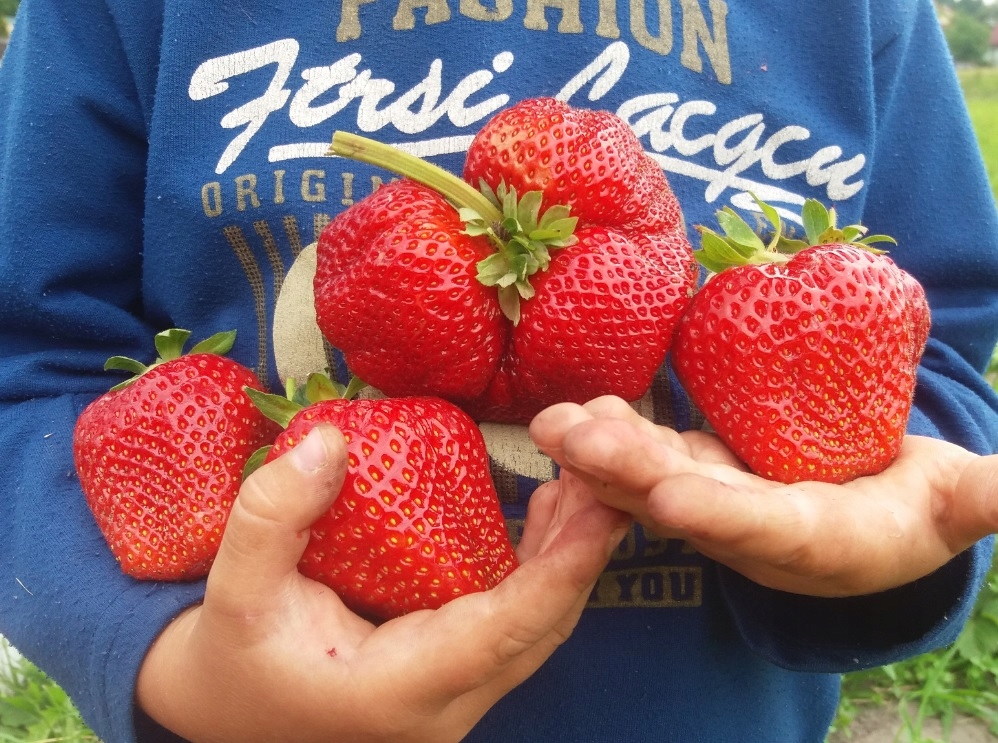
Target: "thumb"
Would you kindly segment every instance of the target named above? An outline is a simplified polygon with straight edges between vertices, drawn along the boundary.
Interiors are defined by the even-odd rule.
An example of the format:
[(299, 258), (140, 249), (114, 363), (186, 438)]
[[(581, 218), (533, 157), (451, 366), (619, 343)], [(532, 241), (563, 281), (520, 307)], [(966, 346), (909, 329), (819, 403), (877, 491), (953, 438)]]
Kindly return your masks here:
[(974, 458), (966, 467), (957, 482), (952, 510), (955, 531), (963, 537), (967, 546), (990, 534), (998, 532), (998, 455)]
[(297, 565), (307, 545), (310, 527), (334, 502), (343, 484), (347, 465), (346, 443), (339, 431), (327, 424), (315, 427), (293, 450), (258, 469), (243, 483), (230, 515), (219, 550), (208, 578), (205, 607), (243, 617), (248, 609), (256, 614), (283, 600), (292, 583), (288, 578), (297, 578)]

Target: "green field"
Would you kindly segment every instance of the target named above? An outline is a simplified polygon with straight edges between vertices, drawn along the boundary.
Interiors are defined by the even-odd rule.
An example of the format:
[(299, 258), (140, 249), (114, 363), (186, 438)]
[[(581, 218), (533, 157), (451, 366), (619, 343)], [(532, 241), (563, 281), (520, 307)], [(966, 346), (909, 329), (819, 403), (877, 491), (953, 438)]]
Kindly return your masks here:
[(981, 147), (992, 188), (998, 199), (998, 68), (981, 68), (962, 71), (960, 76), (972, 121)]
[[(998, 67), (963, 70), (960, 76), (969, 111), (982, 152), (992, 190), (998, 201)], [(986, 375), (993, 386), (998, 390), (998, 348)]]

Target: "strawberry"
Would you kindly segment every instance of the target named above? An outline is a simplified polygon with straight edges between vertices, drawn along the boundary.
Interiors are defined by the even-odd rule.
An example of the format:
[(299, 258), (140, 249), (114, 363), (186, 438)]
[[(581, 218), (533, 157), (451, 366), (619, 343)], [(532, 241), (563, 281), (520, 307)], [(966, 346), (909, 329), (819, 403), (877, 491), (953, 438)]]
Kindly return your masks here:
[(623, 120), (610, 112), (573, 108), (564, 102), (548, 98), (526, 100), (495, 115), (476, 136), (468, 151), (463, 176), (468, 183), (477, 184), (483, 181), (494, 191), (503, 183), (519, 193), (540, 192), (541, 203), (565, 205), (581, 223), (654, 234), (671, 233), (682, 221), (680, 206), (659, 166), (646, 155), (639, 140)]
[(348, 470), (341, 492), (331, 508), (312, 525), (310, 539), (298, 568), (302, 574), (333, 588), (349, 608), (372, 619), (387, 619), (420, 609), (434, 609), (459, 596), (495, 587), (517, 564), (490, 474), (484, 439), (474, 422), (457, 407), (439, 398), (352, 399), (322, 375), (312, 375), (303, 391), (289, 384), (290, 399), (248, 391), (263, 411), (286, 427), (262, 459), (268, 462), (291, 450), (319, 423), (333, 424), (343, 433), (348, 447)]
[(235, 332), (221, 333), (198, 344), (185, 356), (182, 350), (191, 333), (174, 328), (155, 337), (159, 358), (150, 367), (123, 357), (110, 358), (104, 368), (131, 371), (135, 376), (93, 401), (79, 416), (74, 430), (73, 449), (75, 466), (86, 500), (111, 550), (126, 574), (142, 580), (188, 580), (204, 576), (214, 560), (225, 524), (241, 483), (243, 469), (252, 454), (277, 435), (280, 429), (257, 410), (243, 390), (247, 387), (262, 388), (254, 372), (223, 356), (234, 343)]
[(722, 440), (757, 474), (781, 482), (816, 480), (838, 483), (883, 470), (898, 454), (912, 405), (917, 367), (927, 341), (930, 323), (929, 310), (921, 284), (871, 245), (890, 238), (866, 235), (862, 226), (835, 227), (835, 212), (810, 199), (802, 212), (808, 241), (786, 239), (776, 210), (756, 201), (776, 231), (768, 246), (729, 208), (718, 213), (725, 237), (704, 228), (700, 260), (714, 275), (698, 293), (678, 326), (672, 357), (677, 377)]
[(526, 422), (545, 406), (562, 401), (582, 402), (607, 393), (635, 401), (647, 391), (667, 352), (676, 322), (692, 295), (698, 274), (677, 202), (660, 167), (645, 154), (637, 138), (621, 119), (607, 112), (576, 109), (553, 99), (529, 99), (499, 114), (487, 123), (470, 145), (463, 180), (399, 151), (340, 131), (333, 136), (333, 152), (389, 168), (407, 177), (383, 187), (334, 219), (320, 236), (314, 287), (317, 322), (328, 341), (341, 350), (353, 371), (389, 396), (430, 395), (447, 398), (481, 420)]

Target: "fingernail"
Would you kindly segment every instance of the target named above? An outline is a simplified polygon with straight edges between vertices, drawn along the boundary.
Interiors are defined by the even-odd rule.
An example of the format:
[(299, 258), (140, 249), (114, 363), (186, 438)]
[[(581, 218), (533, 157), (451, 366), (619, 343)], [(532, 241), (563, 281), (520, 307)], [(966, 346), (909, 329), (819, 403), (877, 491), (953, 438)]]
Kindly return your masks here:
[(314, 472), (325, 466), (328, 460), (328, 454), (319, 429), (314, 429), (307, 434), (304, 440), (293, 449), (288, 455), (291, 459), (294, 466), (300, 471), (306, 473)]

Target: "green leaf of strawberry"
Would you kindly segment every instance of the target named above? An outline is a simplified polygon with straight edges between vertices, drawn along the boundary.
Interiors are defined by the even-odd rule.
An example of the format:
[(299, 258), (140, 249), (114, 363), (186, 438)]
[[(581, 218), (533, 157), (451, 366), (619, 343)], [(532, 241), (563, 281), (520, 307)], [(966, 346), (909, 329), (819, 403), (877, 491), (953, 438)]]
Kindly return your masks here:
[(812, 200), (805, 202), (802, 220), (810, 244), (784, 237), (776, 209), (756, 201), (776, 231), (767, 242), (748, 239), (740, 219), (727, 209), (719, 219), (724, 237), (702, 227), (703, 245), (698, 255), (715, 276), (697, 293), (677, 329), (672, 358), (677, 377), (720, 437), (758, 475), (784, 482), (811, 480), (841, 482), (883, 470), (898, 454), (912, 404), (916, 372), (929, 333), (929, 309), (921, 285), (869, 243), (894, 240), (881, 236), (863, 237), (867, 231), (859, 225), (837, 228), (833, 211)]
[(263, 389), (254, 372), (219, 354), (231, 349), (235, 333), (216, 334), (183, 354), (190, 331), (174, 329), (156, 336), (157, 360), (149, 365), (123, 357), (111, 357), (105, 368), (126, 371), (135, 376), (93, 401), (79, 417), (74, 430), (73, 451), (75, 465), (88, 505), (110, 548), (125, 573), (138, 579), (185, 580), (201, 577), (208, 572), (242, 480), (241, 473), (252, 453), (274, 438), (279, 430), (254, 407), (243, 388)]
[[(122, 389), (150, 370), (161, 364), (181, 357), (184, 353), (184, 348), (191, 334), (188, 330), (173, 328), (155, 335), (154, 342), (159, 357), (151, 364), (147, 365), (131, 358), (116, 356), (109, 358), (103, 367), (107, 371), (115, 370), (131, 372), (133, 376), (115, 386), (112, 390)], [(226, 331), (214, 335), (196, 344), (190, 351), (191, 355), (202, 353), (224, 356), (233, 348), (236, 335), (236, 331)]]

